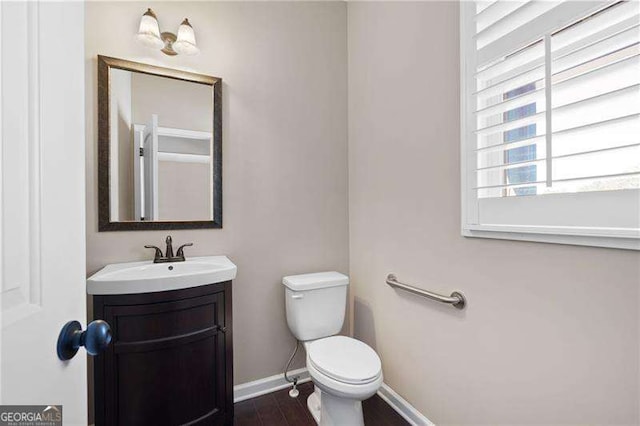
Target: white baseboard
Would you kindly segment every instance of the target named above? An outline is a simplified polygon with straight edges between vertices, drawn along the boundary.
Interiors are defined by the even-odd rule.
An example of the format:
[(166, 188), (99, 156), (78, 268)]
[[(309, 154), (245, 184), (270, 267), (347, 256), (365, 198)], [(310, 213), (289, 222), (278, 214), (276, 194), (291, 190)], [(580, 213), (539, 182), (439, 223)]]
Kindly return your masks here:
[[(287, 388), (291, 386), (284, 378), (282, 374), (272, 376), (234, 386), (234, 402), (239, 402)], [(383, 383), (377, 394), (386, 402), (408, 422), (414, 426), (436, 426), (431, 421), (412, 406), (409, 402), (404, 399), (386, 384)], [(299, 377), (298, 383), (304, 383), (310, 381), (311, 379), (306, 368), (300, 368), (289, 373), (290, 377), (298, 375)]]
[(436, 425), (432, 422), (398, 394), (391, 388), (387, 384), (383, 383), (377, 394), (386, 402), (408, 422), (414, 426), (434, 426)]
[[(242, 401), (290, 387), (292, 385), (285, 380), (282, 374), (276, 375), (257, 380), (234, 386), (234, 402), (238, 402)], [(309, 373), (306, 368), (297, 369), (297, 370), (290, 371), (288, 374), (290, 378), (294, 376), (299, 376), (298, 384), (310, 381)]]

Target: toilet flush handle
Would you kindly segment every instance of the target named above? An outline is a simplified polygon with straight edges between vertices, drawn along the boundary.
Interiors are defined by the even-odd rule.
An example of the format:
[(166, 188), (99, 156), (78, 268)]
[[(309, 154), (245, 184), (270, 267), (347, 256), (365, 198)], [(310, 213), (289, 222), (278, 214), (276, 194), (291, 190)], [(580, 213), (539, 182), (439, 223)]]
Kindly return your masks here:
[(301, 293), (295, 293), (291, 295), (292, 299), (301, 299), (305, 296)]

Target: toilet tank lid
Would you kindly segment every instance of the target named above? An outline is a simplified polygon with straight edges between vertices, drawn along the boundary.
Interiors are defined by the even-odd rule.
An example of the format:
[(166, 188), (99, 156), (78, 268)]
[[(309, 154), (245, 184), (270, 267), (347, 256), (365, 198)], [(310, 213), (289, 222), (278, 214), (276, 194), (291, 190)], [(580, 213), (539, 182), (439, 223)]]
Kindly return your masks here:
[(331, 272), (325, 272), (288, 276), (283, 278), (283, 284), (290, 289), (296, 291), (301, 291), (340, 286), (344, 286), (349, 284), (349, 277), (338, 272), (333, 271)]

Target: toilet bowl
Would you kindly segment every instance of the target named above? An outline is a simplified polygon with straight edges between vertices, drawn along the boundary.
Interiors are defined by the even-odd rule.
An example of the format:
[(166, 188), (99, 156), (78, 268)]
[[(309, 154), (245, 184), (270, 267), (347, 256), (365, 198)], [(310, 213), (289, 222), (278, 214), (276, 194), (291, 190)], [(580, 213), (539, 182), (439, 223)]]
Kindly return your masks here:
[(315, 387), (314, 393), (308, 397), (307, 405), (316, 422), (322, 426), (338, 425), (343, 426), (357, 426), (364, 425), (361, 402), (375, 394), (383, 382), (381, 362), (376, 352), (364, 342), (349, 337), (336, 335), (342, 328), (345, 312), (348, 277), (335, 271), (284, 277), (283, 282), (285, 289), (287, 320), (289, 327), (298, 340), (303, 342), (307, 354), (306, 365)]
[(363, 425), (362, 401), (374, 395), (381, 386), (383, 379), (380, 359), (373, 349), (358, 340), (343, 336), (333, 336), (305, 343), (307, 354), (306, 365), (314, 385), (320, 390), (311, 396), (308, 406), (313, 416), (320, 425)]

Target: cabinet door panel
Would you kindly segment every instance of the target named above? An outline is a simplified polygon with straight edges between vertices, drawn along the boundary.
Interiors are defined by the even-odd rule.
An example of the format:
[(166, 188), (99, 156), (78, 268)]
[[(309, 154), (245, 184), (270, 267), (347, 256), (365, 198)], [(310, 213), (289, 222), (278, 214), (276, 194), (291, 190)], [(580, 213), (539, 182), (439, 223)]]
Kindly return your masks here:
[(118, 373), (117, 382), (118, 404), (118, 424), (125, 425), (181, 425), (202, 418), (210, 418), (212, 423), (214, 418), (221, 415), (220, 396), (216, 384), (221, 379), (215, 367), (219, 362), (218, 355), (219, 333), (209, 337), (185, 344), (158, 350), (117, 354), (115, 362)]
[(104, 354), (96, 358), (96, 425), (215, 425), (229, 423), (233, 417), (232, 397), (228, 394), (232, 384), (228, 383), (232, 359), (225, 359), (230, 353), (230, 332), (223, 332), (230, 324), (230, 299), (226, 300), (226, 293), (218, 288), (216, 292), (183, 298), (179, 296), (192, 294), (177, 291), (149, 294), (148, 300), (142, 295), (96, 297), (96, 314), (101, 314), (112, 325), (113, 343)]
[(215, 325), (224, 326), (218, 319), (220, 315), (219, 310), (224, 308), (224, 304), (219, 302), (220, 293), (212, 295), (189, 299), (170, 302), (142, 305), (107, 307), (107, 316), (113, 316), (116, 320), (112, 325), (117, 335), (117, 342), (140, 342), (177, 337), (209, 328)]

